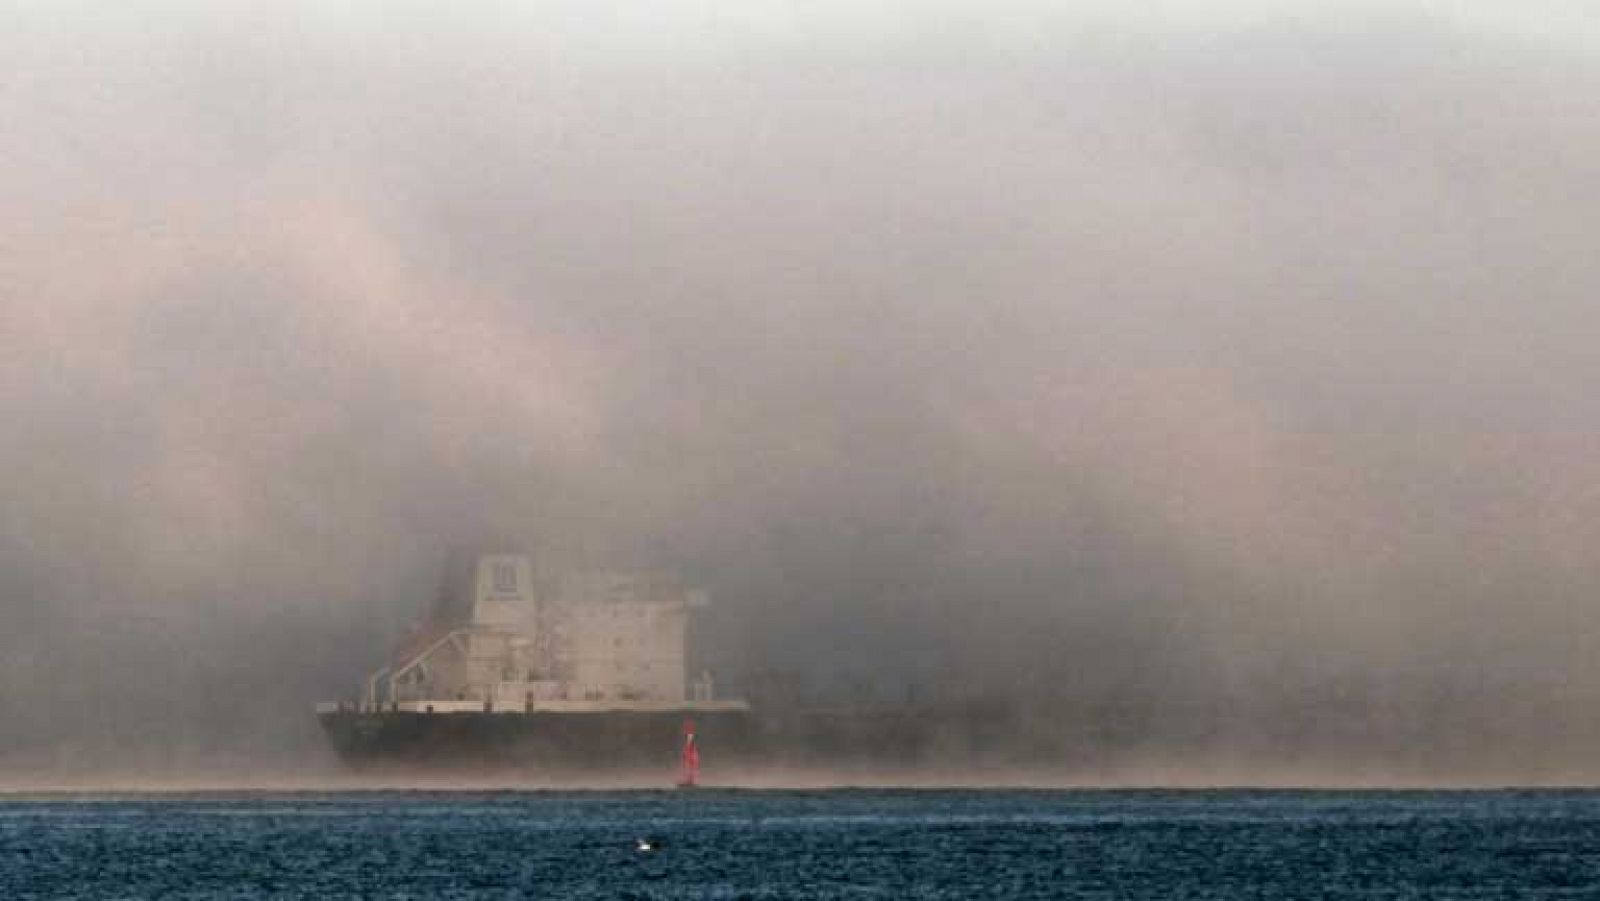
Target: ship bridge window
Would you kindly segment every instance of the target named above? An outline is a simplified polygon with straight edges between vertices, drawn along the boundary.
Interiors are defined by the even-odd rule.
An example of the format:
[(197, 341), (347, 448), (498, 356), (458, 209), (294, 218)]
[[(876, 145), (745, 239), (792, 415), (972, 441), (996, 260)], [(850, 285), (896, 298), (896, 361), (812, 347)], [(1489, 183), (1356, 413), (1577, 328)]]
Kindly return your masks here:
[(517, 592), (517, 573), (514, 565), (507, 563), (494, 563), (492, 569), (492, 577), (493, 588), (496, 593), (508, 594)]

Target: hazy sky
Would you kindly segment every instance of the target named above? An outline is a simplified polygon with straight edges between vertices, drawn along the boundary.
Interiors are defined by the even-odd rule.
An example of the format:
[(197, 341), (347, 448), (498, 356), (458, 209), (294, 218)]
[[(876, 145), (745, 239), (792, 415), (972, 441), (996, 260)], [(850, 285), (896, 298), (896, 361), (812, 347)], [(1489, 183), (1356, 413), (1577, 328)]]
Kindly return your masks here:
[(0, 680), (0, 758), (66, 766), (123, 746), (225, 748), (306, 740), (309, 702), (351, 688), (430, 595), (447, 549), (521, 543), (567, 565), (661, 565), (684, 569), (716, 595), (715, 654), (730, 674), (776, 666), (1010, 696), (1069, 731), (1116, 710), (1223, 710), (1243, 746), (1298, 714), (1310, 720), (1252, 753), (1304, 754), (1325, 739), (1315, 711), (1337, 709), (1378, 762), (1454, 755), (1483, 772), (1587, 773), (1595, 732), (1600, 456), (1594, 211), (1600, 208), (1600, 35), (1579, 3), (1149, 3), (1145, 4), (897, 3), (550, 4), (172, 5), (5, 4), (0, 13), (0, 410)]

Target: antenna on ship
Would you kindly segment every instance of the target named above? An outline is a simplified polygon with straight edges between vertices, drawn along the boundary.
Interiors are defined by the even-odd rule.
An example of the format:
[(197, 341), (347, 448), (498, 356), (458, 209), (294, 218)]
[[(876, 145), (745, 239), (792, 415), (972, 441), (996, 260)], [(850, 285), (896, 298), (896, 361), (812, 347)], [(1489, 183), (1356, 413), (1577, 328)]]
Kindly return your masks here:
[(681, 774), (677, 787), (681, 789), (697, 788), (699, 777), (699, 754), (694, 721), (686, 718), (683, 723), (683, 740), (681, 754)]

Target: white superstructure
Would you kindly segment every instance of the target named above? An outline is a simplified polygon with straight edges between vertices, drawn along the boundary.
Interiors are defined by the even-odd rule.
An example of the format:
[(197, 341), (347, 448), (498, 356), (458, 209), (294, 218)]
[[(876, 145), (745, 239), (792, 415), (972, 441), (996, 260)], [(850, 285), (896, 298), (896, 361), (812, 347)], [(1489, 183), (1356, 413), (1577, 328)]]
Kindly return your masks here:
[(743, 701), (716, 701), (708, 673), (691, 680), (687, 677), (685, 652), (690, 609), (707, 605), (704, 594), (687, 588), (672, 574), (600, 572), (538, 579), (529, 557), (510, 553), (479, 556), (472, 567), (470, 607), (456, 614), (458, 621), (438, 624), (415, 635), (390, 666), (371, 675), (362, 704), (369, 709), (427, 712), (500, 712), (632, 710), (643, 711), (745, 709)]

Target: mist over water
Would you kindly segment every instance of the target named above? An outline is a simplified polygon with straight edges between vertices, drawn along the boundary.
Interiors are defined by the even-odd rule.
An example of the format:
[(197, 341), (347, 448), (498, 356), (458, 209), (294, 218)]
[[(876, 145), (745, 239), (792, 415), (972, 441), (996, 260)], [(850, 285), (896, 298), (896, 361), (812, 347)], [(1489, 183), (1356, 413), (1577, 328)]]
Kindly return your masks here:
[(527, 546), (553, 566), (670, 566), (709, 589), (716, 605), (697, 640), (730, 687), (779, 672), (819, 693), (1005, 702), (1016, 725), (993, 769), (1068, 781), (1592, 781), (1599, 736), (1600, 422), (1593, 211), (1600, 207), (1600, 69), (1591, 48), (1489, 23), (1336, 8), (1320, 16), (1178, 16), (1166, 23), (1059, 17), (1029, 5), (885, 7), (881, 16), (759, 5), (715, 14), (674, 3), (616, 15), (559, 2), (533, 9), (262, 11), (198, 5), (152, 17), (39, 4), (1, 13), (0, 255), (0, 781), (113, 773), (331, 771), (308, 705), (349, 693), (432, 598), (451, 550)]

